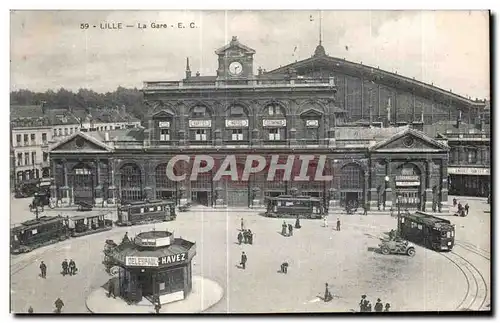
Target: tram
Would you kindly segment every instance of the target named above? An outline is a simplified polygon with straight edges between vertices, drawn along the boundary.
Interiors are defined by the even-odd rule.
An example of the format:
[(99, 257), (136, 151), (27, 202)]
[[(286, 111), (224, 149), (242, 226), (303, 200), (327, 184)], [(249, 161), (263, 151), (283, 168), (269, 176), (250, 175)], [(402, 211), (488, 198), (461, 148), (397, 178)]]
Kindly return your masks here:
[(18, 254), (31, 251), (34, 249), (61, 241), (66, 240), (69, 236), (67, 224), (67, 218), (57, 215), (59, 216), (43, 216), (36, 219), (26, 221), (10, 229), (10, 243), (11, 253)]
[(106, 218), (106, 214), (100, 214), (96, 215), (81, 215), (70, 217), (68, 220), (68, 227), (71, 237), (77, 237), (100, 232), (107, 231), (112, 229), (112, 220)]
[(117, 209), (118, 220), (115, 223), (119, 226), (126, 226), (158, 222), (171, 221), (176, 219), (175, 202), (168, 200), (152, 200), (150, 201), (146, 200), (144, 201), (137, 201), (119, 205)]
[(297, 196), (281, 195), (276, 197), (267, 197), (266, 202), (267, 210), (265, 215), (268, 217), (293, 218), (297, 217), (304, 218), (318, 219), (323, 217), (326, 212), (321, 199), (308, 196)]
[(417, 211), (413, 213), (405, 212), (400, 214), (398, 218), (398, 225), (400, 229), (400, 235), (402, 238), (424, 246), (437, 251), (451, 251), (454, 245), (455, 239), (455, 227), (449, 220), (434, 216), (425, 212)]

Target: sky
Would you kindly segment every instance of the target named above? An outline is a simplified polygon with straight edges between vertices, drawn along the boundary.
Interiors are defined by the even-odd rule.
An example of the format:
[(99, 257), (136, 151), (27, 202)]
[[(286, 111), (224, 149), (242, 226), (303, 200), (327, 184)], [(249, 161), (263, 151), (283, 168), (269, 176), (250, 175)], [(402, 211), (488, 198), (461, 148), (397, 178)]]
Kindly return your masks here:
[[(37, 91), (56, 90), (62, 87), (75, 91), (83, 87), (99, 92), (114, 91), (118, 86), (141, 88), (144, 81), (177, 81), (185, 76), (186, 57), (189, 57), (193, 75), (197, 70), (203, 75), (214, 75), (217, 68), (217, 57), (214, 51), (228, 43), (232, 36), (238, 36), (240, 42), (254, 49), (254, 73), (260, 66), (268, 71), (311, 56), (319, 41), (319, 11), (288, 11), (12, 11), (10, 24), (11, 90), (26, 89)], [(428, 83), (464, 96), (475, 98), (490, 98), (489, 17), (487, 11), (321, 11), (323, 44), (328, 55), (377, 67)], [(123, 29), (106, 30), (99, 28), (102, 23), (122, 23)], [(168, 24), (168, 29), (152, 29), (151, 22)], [(137, 28), (138, 24), (146, 24), (146, 29)], [(187, 28), (175, 28), (180, 22)], [(82, 24), (89, 24), (89, 29), (82, 29)], [(192, 21), (195, 28), (189, 28)]]

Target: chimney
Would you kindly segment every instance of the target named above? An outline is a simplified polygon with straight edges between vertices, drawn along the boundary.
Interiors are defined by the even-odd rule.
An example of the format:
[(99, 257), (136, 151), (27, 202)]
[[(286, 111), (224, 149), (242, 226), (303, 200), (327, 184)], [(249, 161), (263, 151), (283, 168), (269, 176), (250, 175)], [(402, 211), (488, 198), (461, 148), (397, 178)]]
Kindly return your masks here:
[(104, 140), (105, 142), (109, 142), (110, 141), (109, 138), (109, 132), (105, 132), (104, 135)]
[(189, 64), (189, 59), (187, 56), (186, 61), (186, 72), (185, 70), (186, 75), (186, 79), (189, 79), (191, 76), (191, 72)]

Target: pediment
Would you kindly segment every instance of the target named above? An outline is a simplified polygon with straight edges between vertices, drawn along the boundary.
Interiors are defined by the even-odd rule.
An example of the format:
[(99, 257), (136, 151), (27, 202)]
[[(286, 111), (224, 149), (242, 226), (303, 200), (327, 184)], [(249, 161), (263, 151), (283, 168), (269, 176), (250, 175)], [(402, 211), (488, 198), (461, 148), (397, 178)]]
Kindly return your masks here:
[(420, 132), (410, 129), (408, 129), (376, 144), (370, 148), (372, 151), (385, 152), (434, 152), (447, 151), (449, 147), (431, 138)]
[(231, 54), (231, 53), (238, 54), (255, 54), (255, 50), (245, 45), (240, 43), (237, 38), (233, 36), (233, 37), (230, 43), (225, 46), (218, 49), (214, 52), (218, 55)]
[(175, 114), (170, 110), (166, 110), (164, 109), (155, 113), (152, 117), (156, 119), (165, 118), (173, 118)]
[(316, 109), (310, 108), (301, 113), (300, 116), (302, 118), (318, 118), (323, 116), (323, 115), (320, 111)]
[(83, 133), (77, 133), (69, 137), (56, 144), (51, 148), (51, 152), (56, 152), (60, 151), (69, 152), (106, 152), (112, 150), (110, 147), (94, 138)]

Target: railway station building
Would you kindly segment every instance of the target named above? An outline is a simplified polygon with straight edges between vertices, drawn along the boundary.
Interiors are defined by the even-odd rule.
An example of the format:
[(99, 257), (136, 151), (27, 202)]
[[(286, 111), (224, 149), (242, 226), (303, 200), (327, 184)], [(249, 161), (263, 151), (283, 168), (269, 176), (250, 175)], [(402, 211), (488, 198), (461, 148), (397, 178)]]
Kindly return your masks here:
[[(226, 206), (252, 206), (253, 200), (263, 201), (265, 196), (296, 193), (318, 197), (335, 209), (348, 205), (368, 205), (370, 209), (389, 209), (399, 203), (403, 208), (446, 212), (449, 186), (448, 172), (450, 147), (447, 138), (425, 130), (430, 126), (440, 123), (460, 123), (469, 125), (480, 133), (479, 125), (485, 101), (473, 100), (416, 80), (368, 66), (329, 56), (320, 43), (311, 57), (267, 72), (260, 68), (254, 73), (253, 59), (256, 52), (234, 37), (230, 43), (215, 51), (218, 67), (214, 76), (192, 75), (188, 59), (186, 63), (185, 78), (179, 81), (144, 82), (143, 93), (149, 117), (145, 129), (138, 128), (73, 134), (51, 148), (51, 159), (55, 182), (52, 193), (67, 204), (84, 199), (94, 204), (157, 198), (188, 199), (195, 203), (214, 207), (217, 200), (223, 200)], [(214, 181), (214, 174), (228, 155), (236, 156), (238, 173), (242, 174), (248, 155), (261, 155), (268, 161), (277, 154), (283, 164), (289, 156), (314, 155), (307, 172), (314, 175), (322, 155), (326, 159), (321, 174), (333, 177), (328, 181), (294, 181), (294, 176), (299, 174), (301, 167), (294, 163), (291, 179), (283, 180), (278, 174), (273, 181), (266, 180), (269, 165), (245, 181), (223, 177)], [(184, 181), (172, 181), (166, 174), (169, 160), (178, 155), (196, 156), (208, 155), (215, 161), (212, 170), (199, 175), (193, 180), (188, 176)], [(176, 162), (173, 174), (190, 174), (193, 162)]]

